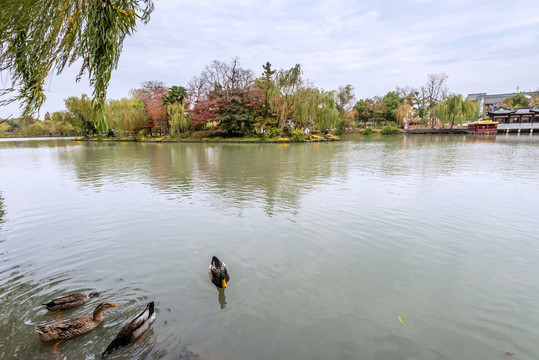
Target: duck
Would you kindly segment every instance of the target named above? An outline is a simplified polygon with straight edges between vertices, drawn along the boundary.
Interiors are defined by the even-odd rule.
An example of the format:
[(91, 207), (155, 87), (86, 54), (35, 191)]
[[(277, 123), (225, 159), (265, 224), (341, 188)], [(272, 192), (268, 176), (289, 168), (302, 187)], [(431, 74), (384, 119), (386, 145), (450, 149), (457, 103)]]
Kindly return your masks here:
[(118, 349), (133, 342), (142, 336), (148, 329), (151, 323), (155, 320), (156, 316), (154, 309), (154, 302), (152, 301), (146, 305), (145, 309), (138, 315), (123, 326), (122, 328), (106, 349), (102, 354), (102, 359), (107, 358), (113, 350)]
[(209, 276), (212, 282), (215, 286), (219, 288), (223, 288), (223, 289), (227, 287), (227, 282), (230, 281), (230, 275), (225, 263), (221, 261), (215, 256), (213, 256), (209, 267)]
[(103, 322), (104, 318), (102, 314), (104, 310), (118, 306), (117, 304), (111, 303), (105, 301), (99, 304), (91, 315), (86, 315), (69, 319), (58, 321), (44, 325), (35, 325), (34, 328), (39, 335), (39, 341), (44, 342), (57, 341), (56, 347), (59, 341), (66, 340), (71, 338), (88, 332), (94, 329)]
[(43, 304), (49, 311), (60, 311), (57, 318), (59, 318), (62, 310), (74, 308), (81, 305), (85, 303), (90, 299), (98, 296), (101, 294), (98, 292), (90, 292), (89, 294), (81, 293), (76, 293), (57, 298)]

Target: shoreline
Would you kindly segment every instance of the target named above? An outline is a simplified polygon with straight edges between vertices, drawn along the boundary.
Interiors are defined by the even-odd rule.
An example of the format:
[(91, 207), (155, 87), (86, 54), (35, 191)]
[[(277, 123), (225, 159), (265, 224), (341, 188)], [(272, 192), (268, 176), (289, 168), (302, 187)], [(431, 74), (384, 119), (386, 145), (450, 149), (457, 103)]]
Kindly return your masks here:
[(331, 136), (327, 138), (318, 137), (318, 138), (298, 140), (293, 138), (274, 138), (270, 139), (254, 138), (179, 138), (181, 139), (161, 137), (163, 138), (142, 138), (138, 139), (130, 138), (103, 138), (95, 137), (91, 138), (77, 137), (72, 140), (76, 141), (121, 142), (148, 143), (228, 143), (272, 143), (277, 144), (300, 143), (325, 143), (343, 140), (337, 136)]

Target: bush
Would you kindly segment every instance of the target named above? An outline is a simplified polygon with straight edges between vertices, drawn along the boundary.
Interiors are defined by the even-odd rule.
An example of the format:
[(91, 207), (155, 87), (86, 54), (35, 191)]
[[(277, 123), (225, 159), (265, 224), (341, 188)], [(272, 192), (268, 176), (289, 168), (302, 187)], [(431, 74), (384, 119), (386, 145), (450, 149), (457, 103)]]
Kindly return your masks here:
[(280, 135), (280, 133), (281, 133), (279, 128), (275, 126), (268, 126), (267, 128), (266, 135), (269, 137), (276, 137)]
[(369, 127), (370, 128), (366, 128), (362, 130), (362, 134), (365, 135), (371, 135), (375, 132), (374, 131), (373, 129)]
[(305, 141), (304, 134), (304, 132), (300, 129), (295, 129), (292, 133), (292, 137), (291, 141), (296, 142), (301, 142)]
[(381, 129), (381, 134), (384, 135), (396, 134), (401, 132), (398, 128), (391, 125), (387, 125)]
[(29, 125), (25, 133), (26, 136), (34, 137), (39, 136), (45, 136), (49, 135), (49, 134), (46, 128), (39, 123), (35, 123), (30, 125)]
[(207, 130), (193, 131), (191, 134), (191, 138), (198, 139), (216, 137), (218, 137), (226, 135), (226, 131), (222, 129), (213, 129), (211, 130)]

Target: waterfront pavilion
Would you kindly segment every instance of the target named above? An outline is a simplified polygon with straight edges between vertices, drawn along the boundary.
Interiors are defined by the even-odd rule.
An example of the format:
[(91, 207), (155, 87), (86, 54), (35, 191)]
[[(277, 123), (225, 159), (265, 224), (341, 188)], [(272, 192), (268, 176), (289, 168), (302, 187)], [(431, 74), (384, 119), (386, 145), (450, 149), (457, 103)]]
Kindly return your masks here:
[(524, 108), (509, 108), (501, 106), (491, 110), (487, 111), (487, 115), (491, 118), (490, 119), (499, 123), (498, 127), (498, 131), (516, 131), (520, 132), (522, 130), (533, 132), (534, 129), (539, 130), (539, 106), (531, 108), (530, 107)]

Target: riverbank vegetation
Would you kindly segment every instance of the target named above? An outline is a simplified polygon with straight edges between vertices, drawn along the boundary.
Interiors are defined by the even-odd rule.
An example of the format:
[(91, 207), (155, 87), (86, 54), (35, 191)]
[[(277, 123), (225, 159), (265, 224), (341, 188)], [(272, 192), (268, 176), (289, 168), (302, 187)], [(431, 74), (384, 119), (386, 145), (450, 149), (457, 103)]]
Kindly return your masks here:
[[(298, 64), (288, 69), (275, 69), (269, 61), (261, 67), (262, 71), (257, 77), (252, 70), (244, 68), (237, 57), (227, 62), (216, 60), (205, 66), (201, 73), (184, 86), (176, 85), (169, 87), (161, 81), (148, 81), (131, 90), (126, 98), (118, 99), (107, 99), (102, 110), (94, 107), (94, 100), (84, 94), (79, 97), (72, 96), (64, 100), (65, 110), (52, 113), (46, 113), (42, 121), (28, 116), (16, 119), (0, 120), (0, 136), (80, 136), (86, 138), (94, 137), (138, 141), (236, 141), (304, 141), (336, 139), (335, 135), (350, 131), (360, 132), (366, 135), (376, 131), (384, 135), (400, 133), (406, 124), (432, 127), (439, 126), (454, 126), (479, 117), (479, 104), (448, 91), (446, 74), (429, 74), (424, 85), (417, 89), (408, 86), (400, 87), (381, 96), (356, 100), (353, 86), (349, 84), (339, 86), (337, 90), (328, 91), (317, 87), (305, 78), (302, 67)], [(103, 133), (96, 111), (102, 111), (109, 130)]]

